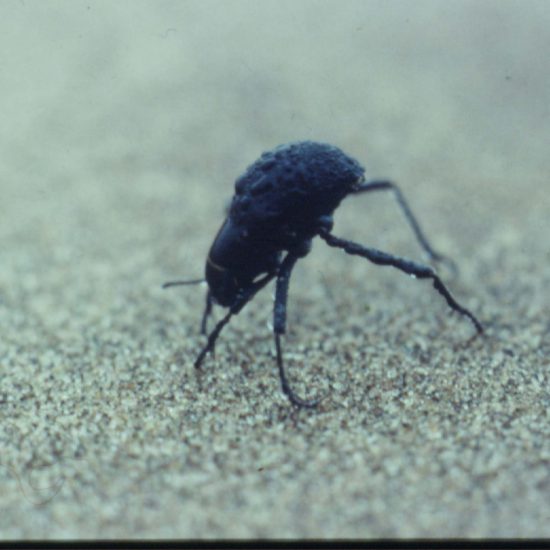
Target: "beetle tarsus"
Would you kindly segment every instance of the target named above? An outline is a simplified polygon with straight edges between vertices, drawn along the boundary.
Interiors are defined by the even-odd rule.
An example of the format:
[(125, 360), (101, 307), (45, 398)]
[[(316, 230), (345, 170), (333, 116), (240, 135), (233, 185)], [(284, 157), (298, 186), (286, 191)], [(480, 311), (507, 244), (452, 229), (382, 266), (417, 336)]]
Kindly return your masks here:
[(282, 389), (283, 392), (294, 405), (300, 408), (316, 408), (321, 401), (326, 398), (326, 395), (320, 398), (313, 400), (306, 400), (301, 398), (294, 393), (289, 384), (284, 370), (280, 340), (280, 334), (276, 333), (275, 338), (277, 361)]

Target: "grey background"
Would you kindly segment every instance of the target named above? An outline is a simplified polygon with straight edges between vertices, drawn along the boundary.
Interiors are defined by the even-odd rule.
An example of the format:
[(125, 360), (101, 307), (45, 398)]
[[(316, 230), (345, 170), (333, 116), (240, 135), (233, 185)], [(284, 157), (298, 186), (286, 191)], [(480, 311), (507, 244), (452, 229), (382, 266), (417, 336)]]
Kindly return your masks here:
[[(147, 2), (2, 0), (0, 7), (0, 243), (0, 537), (235, 537), (550, 536), (549, 322), (550, 248), (549, 243), (550, 3), (546, 1), (301, 1)], [(436, 248), (456, 259), (462, 269), (459, 278), (440, 272), (458, 298), (486, 324), (486, 336), (471, 341), (472, 325), (450, 312), (431, 286), (316, 243), (312, 254), (299, 264), (291, 284), (286, 360), (295, 389), (306, 397), (330, 393), (318, 411), (295, 411), (280, 392), (270, 331), (272, 289), (265, 290), (224, 332), (216, 353), (198, 374), (191, 365), (203, 341), (198, 332), (205, 288), (159, 289), (166, 279), (201, 276), (208, 247), (223, 217), (235, 177), (265, 149), (300, 138), (332, 142), (364, 163), (370, 177), (390, 177), (400, 184)], [(335, 234), (420, 260), (423, 256), (391, 197), (378, 195), (347, 200), (337, 212)]]

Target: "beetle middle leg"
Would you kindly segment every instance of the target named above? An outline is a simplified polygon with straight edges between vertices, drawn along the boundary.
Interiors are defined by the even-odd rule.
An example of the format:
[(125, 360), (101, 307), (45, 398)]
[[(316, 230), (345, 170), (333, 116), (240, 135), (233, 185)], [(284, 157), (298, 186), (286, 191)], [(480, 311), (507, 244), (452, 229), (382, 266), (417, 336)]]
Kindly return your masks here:
[(380, 251), (376, 249), (365, 247), (354, 242), (339, 238), (325, 230), (321, 230), (319, 234), (329, 246), (342, 249), (347, 253), (351, 255), (357, 255), (365, 258), (375, 264), (394, 267), (412, 276), (422, 279), (431, 279), (434, 287), (445, 299), (450, 308), (469, 318), (474, 325), (478, 333), (483, 333), (483, 328), (480, 322), (470, 311), (459, 304), (432, 268), (428, 266), (421, 264)]
[[(199, 354), (194, 364), (196, 368), (200, 367), (207, 353), (214, 351), (216, 341), (222, 329), (229, 321), (232, 316), (239, 313), (246, 304), (253, 298), (255, 294), (271, 281), (275, 275), (274, 271), (265, 275), (260, 279), (255, 282), (238, 296), (234, 303), (230, 307), (229, 312), (218, 322), (208, 337), (207, 343)], [(207, 317), (208, 305), (212, 306), (212, 297), (207, 298), (207, 308), (203, 317), (203, 323)]]
[(294, 255), (289, 253), (281, 263), (277, 277), (274, 310), (274, 331), (277, 361), (282, 389), (284, 393), (294, 405), (300, 407), (315, 408), (321, 399), (308, 401), (299, 397), (294, 393), (289, 384), (285, 372), (283, 362), (280, 336), (286, 332), (286, 311), (289, 283), (292, 270), (296, 262), (300, 256)]
[(392, 191), (404, 215), (412, 229), (417, 240), (427, 255), (430, 261), (445, 263), (455, 275), (458, 271), (456, 263), (451, 259), (435, 251), (430, 244), (413, 213), (399, 187), (391, 181), (385, 180), (374, 180), (369, 182), (365, 182), (359, 185), (353, 192), (353, 194), (358, 194), (366, 192), (379, 191)]

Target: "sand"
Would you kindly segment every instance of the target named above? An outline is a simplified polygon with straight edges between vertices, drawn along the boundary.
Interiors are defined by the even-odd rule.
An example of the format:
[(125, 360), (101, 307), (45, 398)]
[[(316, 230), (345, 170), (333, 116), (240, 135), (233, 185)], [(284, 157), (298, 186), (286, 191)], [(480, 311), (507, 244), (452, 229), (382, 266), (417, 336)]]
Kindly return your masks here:
[[(549, 251), (550, 3), (543, 1), (324, 2), (320, 1), (141, 2), (12, 0), (0, 4), (1, 123), (0, 204), (0, 538), (423, 537), (550, 537)], [(215, 358), (208, 357), (200, 373), (191, 366), (205, 339), (198, 333), (206, 289), (200, 286), (161, 290), (164, 280), (201, 277), (208, 248), (222, 220), (235, 178), (264, 150), (300, 138), (331, 142), (363, 162), (369, 175), (398, 182), (434, 246), (460, 264), (458, 277), (442, 267), (441, 275), (460, 302), (477, 314), (487, 331), (477, 340), (469, 320), (452, 313), (431, 285), (316, 243), (310, 256), (299, 263), (291, 282), (285, 356), (293, 386), (303, 397), (328, 396), (317, 410), (295, 410), (281, 393), (270, 330), (273, 288), (265, 289), (222, 333)], [(335, 234), (421, 261), (426, 260), (391, 196), (380, 194), (348, 199), (337, 212)]]

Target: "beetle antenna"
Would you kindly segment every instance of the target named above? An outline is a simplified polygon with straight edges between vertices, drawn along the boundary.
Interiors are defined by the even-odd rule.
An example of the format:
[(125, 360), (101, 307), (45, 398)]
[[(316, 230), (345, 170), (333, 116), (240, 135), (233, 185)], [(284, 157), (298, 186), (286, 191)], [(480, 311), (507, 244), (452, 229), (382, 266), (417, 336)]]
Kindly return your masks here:
[(189, 285), (194, 284), (198, 284), (206, 281), (205, 280), (204, 278), (200, 278), (202, 279), (184, 280), (170, 281), (163, 284), (162, 287), (163, 289), (175, 286)]

